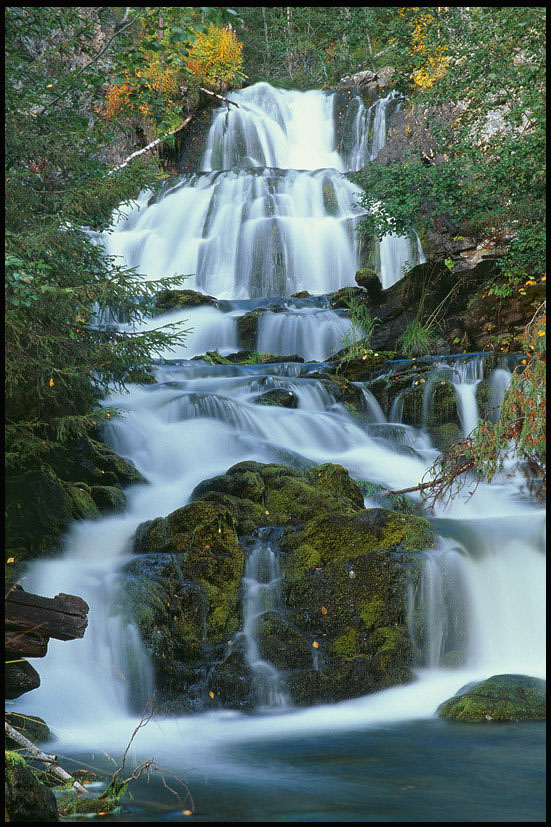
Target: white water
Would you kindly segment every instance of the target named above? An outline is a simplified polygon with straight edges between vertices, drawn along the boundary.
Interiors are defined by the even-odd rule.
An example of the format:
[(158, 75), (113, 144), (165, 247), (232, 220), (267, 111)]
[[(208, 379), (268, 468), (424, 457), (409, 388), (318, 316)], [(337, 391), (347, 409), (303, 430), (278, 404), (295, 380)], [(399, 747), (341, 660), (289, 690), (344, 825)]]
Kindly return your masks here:
[[(354, 419), (318, 380), (308, 377), (308, 367), (295, 364), (251, 367), (209, 366), (199, 362), (167, 364), (156, 369), (157, 385), (132, 387), (128, 395), (114, 395), (108, 402), (120, 406), (125, 416), (111, 424), (105, 436), (117, 451), (133, 461), (149, 483), (129, 489), (126, 514), (75, 524), (67, 536), (64, 558), (35, 564), (23, 582), (27, 589), (52, 596), (62, 591), (82, 595), (90, 604), (89, 626), (83, 641), (51, 642), (47, 658), (38, 664), (43, 686), (23, 697), (17, 706), (46, 718), (64, 744), (121, 749), (136, 721), (128, 702), (137, 707), (150, 690), (151, 675), (131, 621), (121, 619), (121, 596), (117, 589), (118, 573), (129, 556), (130, 541), (139, 522), (166, 514), (185, 503), (196, 484), (243, 459), (289, 462), (292, 457), (343, 464), (354, 477), (400, 488), (415, 485), (437, 455), (424, 432), (384, 421), (384, 414), (365, 391), (366, 423)], [(351, 232), (354, 189), (338, 174), (339, 160), (334, 157), (327, 96), (321, 93), (286, 93), (254, 88), (243, 92), (243, 131), (250, 130), (246, 152), (257, 163), (284, 166), (334, 167), (331, 171), (274, 173), (271, 169), (211, 172), (183, 179), (148, 208), (143, 198), (109, 236), (106, 247), (149, 277), (195, 271), (190, 285), (220, 297), (273, 295), (306, 289), (315, 295), (353, 282), (357, 254)], [(426, 665), (415, 683), (339, 704), (251, 718), (237, 713), (211, 713), (152, 723), (136, 742), (140, 755), (212, 770), (221, 744), (342, 730), (433, 716), (437, 706), (467, 682), (503, 671), (544, 675), (545, 659), (543, 588), (545, 573), (542, 512), (520, 496), (517, 478), (503, 479), (489, 487), (482, 484), (469, 502), (458, 499), (438, 513), (437, 529), (446, 537), (428, 560), (423, 590), (427, 611)], [(209, 307), (168, 315), (155, 323), (186, 317), (194, 327), (189, 348), (171, 355), (180, 359), (215, 347), (235, 349), (235, 316)], [(443, 609), (443, 573), (462, 594), (468, 610), (464, 618), (464, 666), (454, 669), (440, 667), (450, 618)], [(307, 343), (286, 319), (281, 332), (281, 349), (319, 358), (329, 345), (312, 331)], [(254, 396), (273, 386), (290, 388), (300, 398), (297, 410), (255, 405)], [(339, 206), (335, 217), (323, 205), (323, 181), (333, 184)], [(234, 160), (239, 146), (225, 134), (222, 165)], [(320, 332), (331, 316), (302, 312), (303, 329), (313, 317)], [(216, 120), (204, 165), (215, 167)], [(277, 217), (278, 243), (270, 247), (265, 240), (274, 227), (267, 205)], [(458, 376), (458, 399), (466, 399), (465, 386), (479, 380)], [(470, 424), (468, 406), (463, 402), (464, 429)], [(306, 151), (313, 133), (312, 156)], [(258, 143), (264, 155), (254, 155)]]

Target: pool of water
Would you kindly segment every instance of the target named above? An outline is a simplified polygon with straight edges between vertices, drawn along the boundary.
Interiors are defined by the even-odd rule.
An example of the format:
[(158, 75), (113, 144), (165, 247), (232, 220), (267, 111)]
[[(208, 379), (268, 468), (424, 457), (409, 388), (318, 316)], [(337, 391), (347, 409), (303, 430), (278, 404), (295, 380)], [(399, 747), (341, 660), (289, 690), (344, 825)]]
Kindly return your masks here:
[[(158, 775), (132, 783), (133, 798), (122, 812), (103, 818), (110, 821), (297, 822), (463, 822), (545, 822), (545, 724), (536, 723), (477, 725), (431, 719), (346, 732), (326, 730), (322, 733), (282, 739), (272, 738), (225, 746), (217, 752), (210, 769), (200, 760), (201, 769), (181, 765), (173, 754), (169, 769), (162, 770), (166, 783), (181, 794), (182, 802), (166, 789)], [(104, 756), (74, 755), (77, 762), (114, 771)], [(186, 790), (171, 772), (178, 773), (192, 797), (185, 799)], [(182, 809), (192, 809), (192, 816), (183, 815)]]

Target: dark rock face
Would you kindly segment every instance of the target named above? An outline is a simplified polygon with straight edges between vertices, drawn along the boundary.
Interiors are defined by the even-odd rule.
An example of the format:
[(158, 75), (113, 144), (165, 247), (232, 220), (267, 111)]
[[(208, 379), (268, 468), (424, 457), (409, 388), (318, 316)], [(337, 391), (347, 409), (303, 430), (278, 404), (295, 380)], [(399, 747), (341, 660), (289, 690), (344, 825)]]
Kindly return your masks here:
[(408, 499), (392, 501), (393, 511), (383, 508), (364, 509), (361, 488), (340, 465), (324, 464), (300, 471), (284, 465), (248, 461), (236, 464), (224, 474), (201, 483), (193, 493), (193, 502), (167, 516), (140, 525), (135, 536), (136, 559), (127, 567), (129, 604), (152, 658), (159, 692), (166, 707), (175, 711), (203, 709), (215, 706), (250, 710), (255, 704), (254, 681), (242, 647), (241, 588), (247, 544), (239, 542), (262, 526), (279, 526), (280, 565), (284, 574), (281, 607), (267, 612), (259, 619), (256, 638), (260, 656), (281, 671), (293, 702), (303, 704), (340, 700), (412, 679), (413, 654), (405, 623), (408, 584), (418, 581), (420, 568), (419, 552), (434, 543), (427, 520), (414, 516)]
[(505, 674), (493, 676), (478, 684), (470, 684), (464, 687), (452, 698), (440, 705), (438, 712), (439, 716), (461, 721), (476, 722), (493, 721), (497, 722), (531, 720), (546, 720), (546, 684), (544, 680), (522, 675), (511, 675)]
[(6, 752), (5, 763), (5, 806), (7, 818), (10, 822), (24, 822), (28, 823), (43, 822), (55, 822), (60, 821), (55, 797), (52, 791), (47, 787), (39, 782), (25, 760), (15, 752)]

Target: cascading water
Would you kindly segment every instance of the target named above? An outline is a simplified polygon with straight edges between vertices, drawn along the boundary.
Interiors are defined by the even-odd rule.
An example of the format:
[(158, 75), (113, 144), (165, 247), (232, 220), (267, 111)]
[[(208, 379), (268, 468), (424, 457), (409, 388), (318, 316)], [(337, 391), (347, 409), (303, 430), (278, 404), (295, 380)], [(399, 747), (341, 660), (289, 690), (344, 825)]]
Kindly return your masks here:
[[(417, 484), (437, 455), (424, 431), (400, 424), (398, 406), (388, 420), (370, 392), (360, 384), (364, 421), (337, 400), (311, 364), (288, 363), (268, 365), (212, 365), (188, 358), (216, 347), (224, 353), (238, 348), (236, 318), (247, 310), (247, 301), (305, 290), (319, 295), (353, 283), (358, 256), (353, 229), (360, 213), (354, 203), (359, 191), (341, 174), (347, 166), (335, 149), (330, 94), (286, 92), (261, 84), (234, 94), (240, 109), (215, 113), (201, 174), (181, 177), (153, 199), (143, 194), (105, 237), (106, 250), (151, 278), (186, 272), (195, 274), (187, 285), (237, 303), (168, 313), (143, 325), (183, 320), (194, 329), (185, 348), (178, 348), (155, 368), (155, 385), (131, 386), (129, 394), (113, 394), (109, 401), (125, 414), (108, 426), (106, 437), (117, 452), (133, 461), (149, 483), (128, 489), (125, 514), (77, 523), (67, 535), (65, 557), (32, 566), (24, 587), (51, 597), (61, 591), (82, 595), (90, 604), (89, 626), (83, 641), (52, 643), (41, 667), (42, 688), (23, 697), (17, 707), (45, 717), (65, 746), (117, 749), (124, 745), (135, 724), (134, 711), (151, 692), (151, 673), (131, 619), (124, 618), (121, 573), (129, 560), (132, 537), (140, 522), (165, 515), (186, 503), (196, 485), (243, 460), (292, 463), (333, 462), (345, 466), (353, 477), (399, 489)], [(411, 598), (409, 626), (423, 661), (415, 683), (343, 703), (270, 716), (208, 713), (147, 726), (148, 745), (139, 749), (180, 767), (192, 764), (224, 778), (232, 777), (235, 758), (224, 764), (223, 754), (234, 745), (330, 732), (357, 732), (371, 724), (431, 718), (437, 706), (468, 681), (504, 671), (544, 675), (543, 512), (521, 496), (517, 480), (503, 477), (490, 487), (482, 484), (468, 502), (459, 499), (439, 510), (433, 524), (441, 538), (435, 551), (428, 553), (421, 583)], [(259, 327), (259, 343), (273, 351), (323, 359), (346, 332), (342, 317), (307, 300), (274, 314), (266, 303)], [(264, 674), (260, 702), (285, 708), (285, 693), (278, 674), (258, 654), (254, 628), (261, 594), (277, 601), (278, 564), (261, 538), (249, 553), (246, 576), (243, 632), (249, 666)], [(479, 375), (457, 367), (454, 377), (465, 432), (473, 421), (472, 400)], [(296, 395), (298, 406), (293, 409), (255, 404), (259, 392), (281, 387)], [(493, 396), (500, 404), (508, 372), (503, 368), (492, 379)]]

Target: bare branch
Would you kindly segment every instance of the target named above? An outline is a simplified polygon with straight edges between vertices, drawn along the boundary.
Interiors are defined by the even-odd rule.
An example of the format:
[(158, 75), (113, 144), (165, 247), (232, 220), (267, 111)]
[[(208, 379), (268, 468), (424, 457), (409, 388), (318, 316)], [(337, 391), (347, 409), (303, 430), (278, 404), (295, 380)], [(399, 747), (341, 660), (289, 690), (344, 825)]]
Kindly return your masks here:
[(14, 741), (27, 751), (34, 758), (49, 765), (49, 772), (65, 783), (65, 782), (70, 781), (76, 794), (88, 794), (87, 790), (65, 770), (57, 763), (57, 756), (46, 754), (6, 721), (5, 724), (5, 733)]

